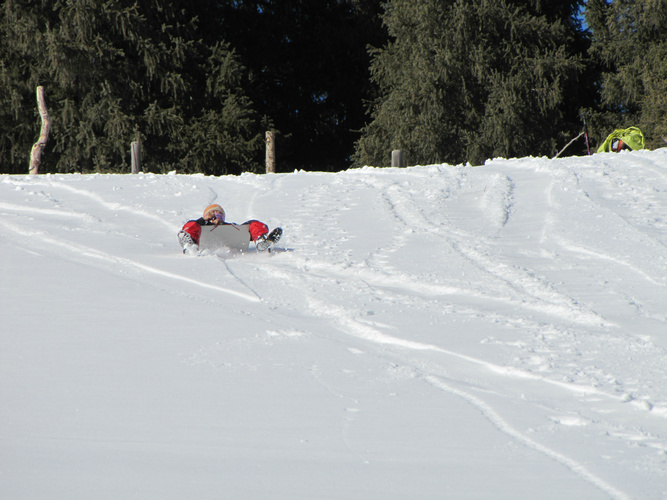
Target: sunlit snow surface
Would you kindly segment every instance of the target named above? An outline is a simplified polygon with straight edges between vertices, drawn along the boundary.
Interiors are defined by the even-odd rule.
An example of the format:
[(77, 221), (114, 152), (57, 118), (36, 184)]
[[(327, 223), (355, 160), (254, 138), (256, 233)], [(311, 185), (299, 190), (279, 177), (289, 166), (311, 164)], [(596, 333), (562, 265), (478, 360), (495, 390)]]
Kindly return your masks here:
[[(397, 169), (366, 168), (338, 173), (305, 173), (211, 177), (172, 174), (0, 176), (0, 499), (511, 499), (615, 498), (660, 499), (667, 497), (667, 149), (576, 158), (494, 160), (481, 167), (439, 165)], [(182, 255), (175, 233), (212, 202), (223, 205), (231, 222), (256, 218), (285, 231), (273, 253)]]

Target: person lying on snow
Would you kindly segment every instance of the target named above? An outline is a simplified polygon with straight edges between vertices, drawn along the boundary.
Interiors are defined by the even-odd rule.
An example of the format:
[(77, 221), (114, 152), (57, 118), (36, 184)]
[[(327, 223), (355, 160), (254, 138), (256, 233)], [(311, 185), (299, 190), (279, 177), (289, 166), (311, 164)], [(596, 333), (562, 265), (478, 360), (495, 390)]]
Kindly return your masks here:
[[(205, 209), (203, 216), (195, 220), (191, 220), (186, 223), (178, 234), (178, 238), (184, 253), (190, 253), (198, 251), (199, 240), (201, 233), (201, 226), (225, 224), (230, 224), (225, 222), (225, 213), (222, 207), (217, 204), (212, 204)], [(262, 222), (255, 220), (249, 220), (240, 225), (244, 226), (247, 225), (250, 233), (250, 238), (256, 245), (258, 251), (265, 251), (280, 239), (282, 233), (282, 229), (278, 227), (269, 233), (268, 226)]]

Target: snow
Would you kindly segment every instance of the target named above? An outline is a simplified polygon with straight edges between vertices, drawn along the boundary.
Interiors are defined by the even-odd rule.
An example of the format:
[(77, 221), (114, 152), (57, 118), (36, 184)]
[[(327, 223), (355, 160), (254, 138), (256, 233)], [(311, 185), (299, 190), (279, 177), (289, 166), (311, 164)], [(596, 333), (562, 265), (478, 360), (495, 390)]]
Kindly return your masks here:
[[(396, 169), (365, 168), (336, 173), (297, 173), (214, 177), (181, 174), (0, 176), (0, 498), (23, 499), (339, 499), (624, 498), (659, 499), (667, 496), (667, 149), (552, 160), (544, 158), (496, 159), (481, 167), (438, 165)], [(286, 230), (274, 253), (182, 255), (175, 233), (213, 202), (223, 205), (231, 222), (255, 218)]]

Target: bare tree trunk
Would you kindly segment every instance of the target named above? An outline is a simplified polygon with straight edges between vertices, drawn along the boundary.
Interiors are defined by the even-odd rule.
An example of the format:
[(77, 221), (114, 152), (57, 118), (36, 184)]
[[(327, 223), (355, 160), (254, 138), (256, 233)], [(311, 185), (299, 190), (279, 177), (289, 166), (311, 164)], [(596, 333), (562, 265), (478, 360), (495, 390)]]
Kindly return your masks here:
[(272, 131), (266, 131), (266, 173), (275, 173), (275, 133)]
[(29, 173), (31, 175), (35, 175), (39, 173), (39, 168), (41, 161), (41, 155), (48, 139), (50, 128), (50, 120), (47, 108), (45, 103), (44, 90), (42, 86), (38, 86), (36, 91), (37, 95), (37, 101), (42, 123), (39, 139), (33, 146), (31, 151)]

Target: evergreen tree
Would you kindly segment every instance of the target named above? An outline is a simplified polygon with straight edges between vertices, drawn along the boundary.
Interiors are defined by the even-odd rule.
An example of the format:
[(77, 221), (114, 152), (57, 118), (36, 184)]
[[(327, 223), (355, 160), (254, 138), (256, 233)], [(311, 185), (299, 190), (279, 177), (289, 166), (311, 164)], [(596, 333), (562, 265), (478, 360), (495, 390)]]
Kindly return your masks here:
[(595, 115), (597, 122), (596, 139), (601, 142), (612, 129), (637, 126), (644, 132), (647, 148), (665, 146), (661, 138), (667, 136), (667, 0), (616, 0), (609, 2), (602, 0), (588, 0), (586, 7), (586, 19), (592, 31), (593, 37), (592, 52), (604, 66), (601, 85), (602, 110)]
[(408, 0), (393, 0), (388, 2), (383, 19), (392, 40), (382, 49), (372, 49), (371, 79), (378, 87), (380, 95), (372, 109), (372, 122), (365, 127), (357, 149), (357, 162), (361, 164), (386, 165), (392, 149), (404, 150), (412, 163), (434, 163), (451, 157), (454, 152), (459, 156), (464, 147), (461, 136), (460, 114), (465, 106), (462, 93), (456, 75), (461, 71), (460, 62), (455, 58), (445, 59), (449, 51), (450, 41), (447, 36), (448, 18), (453, 2), (435, 1), (412, 2)]
[[(238, 51), (251, 76), (247, 91), (258, 110), (269, 117), (278, 133), (276, 154), (279, 171), (290, 171), (295, 169), (318, 170), (339, 170), (349, 166), (358, 131), (366, 121), (363, 102), (370, 92), (368, 43), (380, 44), (386, 38), (378, 16), (383, 0), (227, 0), (220, 3), (222, 11), (217, 31), (222, 31)], [(206, 28), (216, 30), (215, 25)]]
[(461, 162), (481, 163), (489, 157), (555, 153), (559, 145), (581, 129), (578, 109), (590, 98), (580, 84), (585, 76), (583, 58), (586, 48), (584, 35), (575, 17), (580, 0), (566, 0), (546, 2), (538, 0), (482, 0), (475, 2), (460, 0), (390, 0), (383, 18), (392, 40), (384, 47), (373, 51), (372, 77), (379, 90), (379, 96), (370, 109), (372, 119), (358, 142), (355, 157), (357, 164), (387, 165), (391, 149), (405, 150), (410, 163)]
[(242, 90), (242, 67), (227, 44), (205, 45), (197, 40), (196, 15), (188, 10), (188, 1), (163, 2), (151, 0), (37, 0), (7, 0), (0, 9), (0, 104), (0, 155), (6, 163), (0, 166), (4, 172), (26, 173), (29, 150), (38, 135), (39, 123), (34, 96), (36, 85), (44, 85), (52, 124), (51, 135), (42, 159), (41, 171), (73, 172), (106, 171), (128, 168), (130, 141), (141, 139), (144, 149), (144, 169), (159, 171), (176, 168), (184, 171), (214, 173), (237, 172), (258, 168), (262, 145), (257, 118)]

